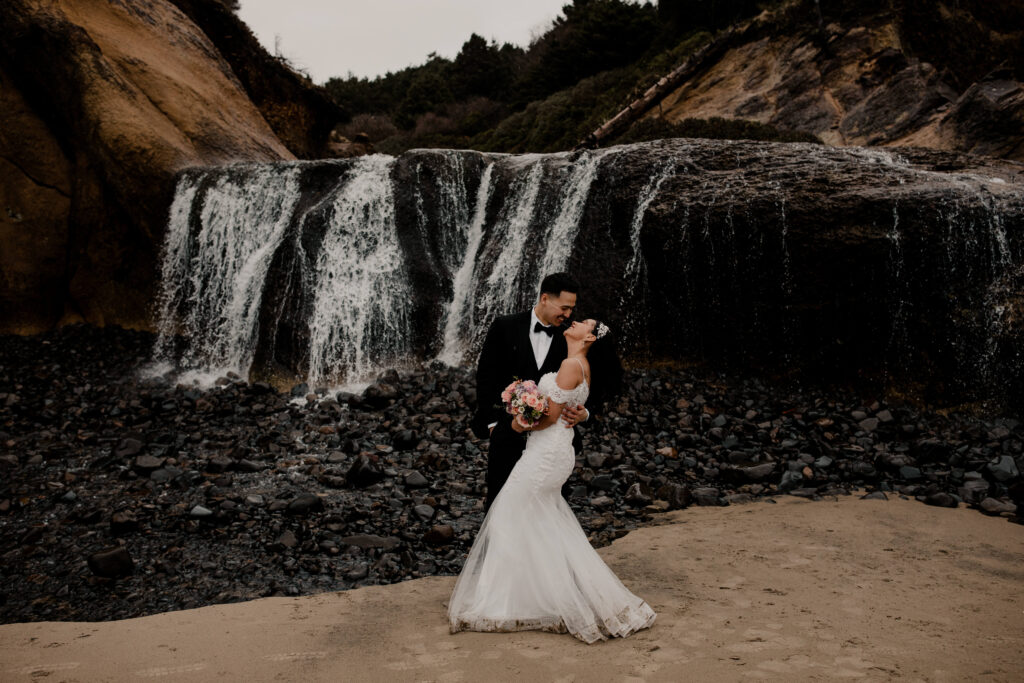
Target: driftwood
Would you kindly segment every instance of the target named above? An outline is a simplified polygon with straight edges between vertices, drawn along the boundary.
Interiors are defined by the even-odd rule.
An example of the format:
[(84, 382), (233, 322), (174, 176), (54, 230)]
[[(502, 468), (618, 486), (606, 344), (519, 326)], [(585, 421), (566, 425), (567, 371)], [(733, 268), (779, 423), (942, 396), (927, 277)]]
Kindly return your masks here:
[(751, 21), (728, 29), (698, 50), (679, 66), (667, 75), (662, 77), (641, 96), (589, 134), (576, 145), (575, 149), (597, 148), (605, 140), (613, 137), (623, 131), (657, 104), (667, 95), (708, 65), (716, 61), (728, 50), (738, 43), (748, 38), (755, 29), (757, 22)]

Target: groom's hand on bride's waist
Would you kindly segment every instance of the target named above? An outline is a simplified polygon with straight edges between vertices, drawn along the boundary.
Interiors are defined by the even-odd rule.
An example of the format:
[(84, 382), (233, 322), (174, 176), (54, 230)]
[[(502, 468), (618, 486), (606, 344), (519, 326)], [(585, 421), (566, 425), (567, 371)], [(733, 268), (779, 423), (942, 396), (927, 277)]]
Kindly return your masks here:
[(582, 404), (578, 404), (575, 406), (566, 405), (562, 410), (560, 418), (566, 428), (572, 428), (578, 423), (586, 421), (590, 414)]

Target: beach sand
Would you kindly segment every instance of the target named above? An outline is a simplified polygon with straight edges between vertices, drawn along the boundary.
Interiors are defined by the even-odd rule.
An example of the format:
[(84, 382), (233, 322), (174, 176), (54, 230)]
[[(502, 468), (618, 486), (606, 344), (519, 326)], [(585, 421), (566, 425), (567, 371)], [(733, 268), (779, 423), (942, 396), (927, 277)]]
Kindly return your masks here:
[(841, 679), (921, 681), (1024, 681), (1024, 527), (971, 510), (934, 508), (910, 500), (861, 500), (855, 496), (816, 503), (789, 497), (724, 508), (693, 508), (662, 515), (662, 525), (636, 530), (599, 552), (627, 585), (651, 604), (660, 615), (653, 628), (630, 637), (588, 646), (566, 635), (531, 632), (507, 634), (448, 633), (445, 610), (455, 577), (432, 578), (298, 598), (274, 598), (167, 613), (116, 622), (46, 622), (0, 625), (0, 680), (9, 681), (511, 681), (829, 681)]

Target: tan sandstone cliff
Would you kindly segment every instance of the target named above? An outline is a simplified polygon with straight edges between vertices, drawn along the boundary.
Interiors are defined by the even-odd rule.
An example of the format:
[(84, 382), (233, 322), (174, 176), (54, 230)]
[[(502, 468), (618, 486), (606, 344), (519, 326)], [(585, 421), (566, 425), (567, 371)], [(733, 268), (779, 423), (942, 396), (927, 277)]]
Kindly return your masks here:
[(590, 135), (584, 146), (609, 142), (639, 117), (675, 124), (685, 120), (736, 119), (766, 124), (779, 130), (813, 134), (824, 143), (840, 146), (916, 146), (1024, 161), (1024, 84), (1019, 80), (1024, 69), (1024, 4), (1015, 1), (922, 3), (911, 0), (849, 3), (792, 0), (776, 6), (753, 19), (727, 29)]
[(0, 29), (5, 37), (0, 48), (0, 320), (0, 332), (31, 332), (49, 328), (61, 321), (83, 320), (99, 324), (148, 325), (159, 249), (176, 171), (189, 166), (290, 159), (296, 155), (276, 135), (208, 34), (167, 0), (95, 1), (6, 0), (0, 7)]
[[(688, 118), (722, 117), (752, 120), (782, 128), (813, 133), (829, 145), (913, 145), (1024, 160), (1024, 85), (997, 72), (960, 94), (932, 64), (907, 56), (893, 24), (844, 28), (834, 24), (827, 27), (827, 42), (819, 45), (804, 36), (764, 37), (731, 49), (714, 66), (669, 94), (650, 114), (674, 122)], [(977, 127), (969, 122), (979, 115), (1005, 120), (1005, 126)], [(1016, 122), (1016, 135), (1009, 134)]]

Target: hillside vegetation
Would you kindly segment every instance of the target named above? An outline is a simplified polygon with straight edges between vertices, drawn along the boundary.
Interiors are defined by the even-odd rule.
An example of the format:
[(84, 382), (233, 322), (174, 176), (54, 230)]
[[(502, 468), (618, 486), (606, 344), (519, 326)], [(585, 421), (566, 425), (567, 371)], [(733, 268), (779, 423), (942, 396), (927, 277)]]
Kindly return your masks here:
[[(657, 5), (616, 0), (575, 0), (565, 6), (548, 30), (525, 48), (470, 36), (453, 60), (432, 54), (424, 64), (375, 78), (331, 78), (324, 86), (333, 99), (353, 116), (338, 131), (349, 139), (364, 132), (380, 152), (398, 153), (414, 147), (451, 147), (506, 152), (550, 152), (570, 149), (728, 27), (759, 17), (763, 30), (775, 35), (806, 34), (825, 42), (825, 26), (890, 22), (896, 26), (906, 55), (934, 64), (953, 87), (961, 91), (1000, 65), (1015, 74), (1023, 73), (1020, 41), (1024, 24), (1024, 4), (1016, 0), (957, 0), (947, 3), (921, 0), (793, 0), (766, 2), (747, 0), (661, 0)], [(678, 136), (784, 140), (817, 140), (807, 131), (777, 130), (769, 124), (710, 118), (672, 123), (643, 120), (611, 142)]]

